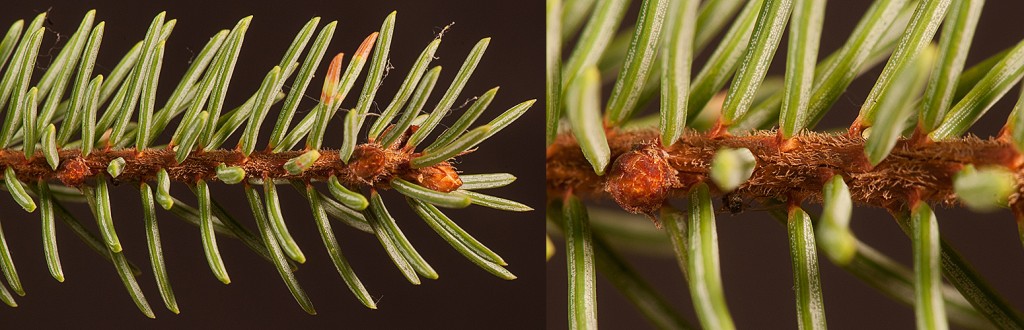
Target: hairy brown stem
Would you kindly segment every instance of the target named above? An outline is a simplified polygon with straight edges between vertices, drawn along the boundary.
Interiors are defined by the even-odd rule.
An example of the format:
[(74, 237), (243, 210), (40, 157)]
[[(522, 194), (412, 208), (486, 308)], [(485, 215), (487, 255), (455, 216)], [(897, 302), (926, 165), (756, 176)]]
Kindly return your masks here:
[[(708, 182), (708, 169), (715, 152), (722, 147), (747, 148), (755, 155), (757, 165), (750, 179), (730, 194), (730, 198), (761, 201), (772, 199), (820, 200), (823, 184), (834, 175), (842, 175), (848, 184), (853, 201), (862, 204), (893, 209), (904, 205), (913, 198), (949, 205), (955, 202), (952, 181), (953, 175), (967, 164), (978, 166), (1003, 166), (1012, 170), (1020, 182), (1024, 174), (1021, 170), (1022, 157), (1009, 142), (994, 138), (986, 139), (970, 137), (940, 141), (900, 140), (888, 157), (876, 166), (871, 166), (864, 155), (864, 139), (857, 135), (807, 132), (786, 141), (779, 139), (775, 131), (758, 131), (746, 136), (721, 136), (713, 138), (706, 134), (690, 132), (670, 147), (661, 147), (657, 130), (627, 131), (608, 131), (608, 140), (612, 155), (612, 162), (604, 176), (596, 175), (571, 134), (563, 134), (548, 148), (546, 171), (549, 196), (560, 196), (561, 192), (570, 191), (581, 196), (600, 197), (610, 196), (626, 210), (636, 213), (653, 213), (670, 197), (684, 194), (697, 183)], [(1010, 202), (1016, 201), (1018, 194), (1013, 195)]]
[(304, 151), (287, 151), (281, 152), (257, 151), (246, 157), (241, 151), (224, 149), (194, 152), (179, 164), (175, 160), (175, 152), (170, 149), (150, 149), (139, 151), (133, 148), (95, 150), (83, 158), (79, 149), (59, 149), (60, 164), (56, 170), (52, 169), (40, 152), (27, 160), (21, 150), (0, 150), (0, 169), (12, 166), (20, 181), (33, 183), (37, 180), (59, 180), (69, 186), (78, 186), (95, 176), (109, 176), (106, 170), (111, 161), (119, 157), (125, 160), (122, 173), (111, 181), (115, 183), (134, 182), (153, 180), (160, 169), (167, 171), (171, 180), (192, 183), (202, 180), (215, 181), (217, 165), (238, 166), (245, 170), (247, 178), (263, 178), (311, 181), (323, 181), (335, 174), (345, 186), (387, 188), (391, 178), (398, 177), (412, 181), (431, 189), (442, 191), (453, 191), (461, 185), (461, 181), (451, 165), (445, 162), (430, 167), (413, 169), (408, 161), (416, 155), (406, 150), (383, 148), (378, 144), (367, 143), (357, 147), (349, 163), (345, 164), (341, 161), (337, 150), (320, 150), (321, 157), (302, 173), (297, 175), (289, 174), (282, 166), (290, 159), (301, 155)]

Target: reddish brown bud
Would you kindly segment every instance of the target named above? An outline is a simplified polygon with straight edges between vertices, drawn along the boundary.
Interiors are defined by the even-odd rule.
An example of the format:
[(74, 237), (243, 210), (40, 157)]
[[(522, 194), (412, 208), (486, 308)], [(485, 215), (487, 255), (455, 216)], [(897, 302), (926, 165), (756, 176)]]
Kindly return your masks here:
[(386, 173), (382, 172), (391, 161), (387, 154), (377, 147), (371, 147), (367, 145), (360, 145), (354, 153), (354, 159), (348, 166), (356, 177), (365, 178), (375, 178)]
[(634, 213), (652, 214), (660, 208), (668, 197), (671, 188), (675, 185), (677, 172), (666, 160), (667, 154), (664, 150), (653, 144), (644, 144), (618, 157), (611, 167), (605, 189), (621, 207), (627, 211)]
[(58, 172), (58, 177), (64, 185), (75, 187), (79, 186), (84, 183), (85, 179), (92, 175), (89, 167), (83, 158), (79, 157), (74, 157), (76, 158), (67, 159), (62, 162)]
[(448, 162), (443, 162), (433, 166), (422, 168), (417, 172), (411, 172), (404, 178), (413, 181), (424, 187), (433, 190), (443, 192), (450, 192), (458, 189), (462, 185), (462, 181), (453, 167)]

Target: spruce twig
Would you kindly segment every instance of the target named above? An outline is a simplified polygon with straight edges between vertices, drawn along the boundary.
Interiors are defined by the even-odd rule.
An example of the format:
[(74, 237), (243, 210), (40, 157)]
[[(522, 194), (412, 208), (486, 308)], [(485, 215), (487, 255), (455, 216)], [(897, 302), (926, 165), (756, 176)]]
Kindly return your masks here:
[[(200, 228), (206, 258), (215, 277), (226, 284), (231, 283), (217, 237), (235, 238), (273, 264), (302, 309), (314, 315), (315, 309), (292, 273), (305, 259), (297, 242), (288, 235), (277, 185), (295, 183), (308, 201), (324, 244), (344, 281), (363, 305), (376, 309), (376, 302), (344, 258), (327, 217), (333, 217), (361, 231), (379, 234), (397, 244), (400, 259), (410, 258), (414, 268), (427, 278), (438, 278), (386, 212), (381, 194), (393, 188), (410, 200), (414, 210), (424, 209), (427, 202), (447, 206), (492, 205), (496, 196), (470, 195), (470, 191), (509, 184), (515, 178), (505, 174), (484, 174), (464, 188), (453, 161), (514, 121), (534, 102), (525, 101), (481, 128), (469, 127), (495, 97), (496, 87), (438, 142), (426, 139), (429, 131), (412, 125), (438, 77), (438, 69), (425, 74), (441, 41), (435, 38), (421, 55), (383, 116), (375, 117), (369, 114), (387, 65), (397, 13), (389, 14), (380, 32), (372, 32), (343, 71), (340, 53), (327, 72), (320, 102), (294, 128), (290, 125), (331, 41), (337, 22), (326, 23), (315, 36), (321, 18), (314, 17), (301, 27), (279, 64), (269, 70), (259, 90), (238, 107), (226, 109), (226, 96), (252, 17), (244, 17), (232, 29), (217, 31), (197, 55), (165, 101), (158, 98), (157, 86), (175, 82), (162, 73), (164, 48), (177, 22), (162, 12), (152, 20), (143, 38), (111, 71), (99, 76), (96, 62), (106, 23), (96, 23), (96, 11), (90, 11), (42, 77), (33, 77), (42, 40), (48, 36), (42, 26), (47, 14), (40, 14), (31, 23), (15, 22), (0, 43), (0, 108), (7, 110), (0, 125), (0, 163), (7, 192), (29, 213), (39, 204), (47, 265), (53, 278), (64, 280), (54, 232), (54, 216), (59, 216), (91, 247), (113, 263), (135, 304), (147, 317), (155, 317), (138, 283), (140, 269), (128, 261), (122, 249), (111, 208), (123, 202), (111, 200), (108, 186), (129, 183), (138, 186), (142, 201), (150, 261), (165, 307), (174, 313), (179, 312), (166, 267), (156, 217), (156, 204)], [(426, 208), (441, 237), (452, 242), (469, 260), (502, 279), (514, 279), (505, 262), (432, 206)], [(259, 230), (255, 235), (221, 207), (209, 186), (222, 183), (241, 184)], [(340, 151), (323, 146), (326, 129), (361, 74), (364, 61), (371, 64), (356, 110), (348, 112)], [(444, 100), (437, 105), (432, 125), (437, 125), (465, 86), (489, 41), (485, 37), (469, 58)], [(0, 301), (16, 306), (6, 287), (25, 295), (4, 237), (0, 231), (0, 268), (8, 285), (0, 285)], [(61, 203), (88, 202), (102, 235), (89, 233)], [(172, 197), (170, 181), (188, 184), (199, 203), (194, 208)], [(244, 124), (237, 148), (221, 147)], [(257, 146), (259, 133), (272, 126), (269, 145)], [(373, 133), (361, 137), (359, 127), (372, 118)], [(275, 124), (264, 121), (283, 99)], [(321, 194), (314, 185), (327, 181), (332, 195)], [(171, 126), (176, 127), (169, 141), (159, 139)], [(360, 214), (370, 203), (378, 215)], [(291, 150), (302, 139), (308, 140), (304, 150)], [(440, 204), (438, 196), (451, 196), (458, 200)], [(432, 153), (417, 147), (418, 142), (433, 146)], [(254, 189), (260, 184), (266, 193), (262, 196)], [(415, 105), (402, 109), (411, 96)], [(417, 141), (403, 146), (411, 134)], [(375, 141), (385, 134), (387, 144)], [(299, 66), (299, 56), (306, 51), (306, 57)]]

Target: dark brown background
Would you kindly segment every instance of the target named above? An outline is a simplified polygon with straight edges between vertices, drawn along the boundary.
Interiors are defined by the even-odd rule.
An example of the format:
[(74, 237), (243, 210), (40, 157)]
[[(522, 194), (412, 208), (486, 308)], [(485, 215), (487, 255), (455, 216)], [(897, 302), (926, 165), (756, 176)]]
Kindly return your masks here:
[[(86, 247), (58, 221), (57, 234), (66, 280), (61, 284), (50, 278), (43, 259), (37, 214), (25, 214), (7, 197), (0, 198), (0, 209), (9, 210), (1, 219), (27, 294), (17, 298), (19, 308), (0, 308), (0, 328), (136, 327), (269, 328), (273, 327), (306, 328), (347, 327), (366, 328), (540, 328), (543, 308), (542, 212), (512, 213), (477, 207), (448, 212), (461, 226), (504, 257), (519, 279), (505, 282), (481, 270), (458, 254), (413, 214), (395, 192), (385, 192), (391, 210), (412, 242), (440, 274), (439, 280), (412, 286), (401, 276), (374, 237), (333, 222), (342, 249), (378, 304), (379, 310), (367, 310), (353, 297), (329, 260), (306, 204), (292, 189), (284, 187), (282, 201), (289, 227), (308, 259), (296, 275), (317, 308), (319, 316), (307, 316), (294, 301), (273, 267), (233, 239), (218, 240), (233, 283), (224, 286), (213, 277), (204, 259), (198, 229), (159, 209), (158, 214), (166, 261), (181, 313), (175, 316), (163, 307), (149, 264), (137, 192), (129, 187), (113, 188), (115, 222), (126, 253), (145, 272), (138, 279), (158, 320), (147, 320), (131, 302), (112, 266)], [(215, 1), (126, 1), (122, 2), (36, 1), (5, 3), (0, 19), (3, 29), (19, 17), (28, 21), (41, 11), (50, 11), (40, 64), (44, 68), (57, 53), (54, 36), (61, 35), (61, 45), (76, 28), (87, 9), (98, 8), (97, 21), (108, 22), (96, 72), (106, 74), (133, 43), (141, 40), (150, 21), (162, 9), (178, 21), (167, 47), (158, 99), (165, 99), (197, 51), (220, 29), (230, 29), (242, 16), (254, 15), (228, 95), (227, 107), (237, 106), (256, 90), (264, 74), (278, 62), (297, 31), (312, 16), (322, 16), (321, 26), (333, 20), (340, 21), (335, 36), (307, 94), (316, 98), (328, 60), (340, 50), (350, 55), (365, 36), (377, 30), (389, 11), (399, 10), (390, 60), (396, 68), (386, 80), (376, 100), (383, 102), (393, 95), (417, 55), (442, 27), (454, 21), (432, 63), (445, 66), (430, 103), (431, 108), (453, 77), (470, 49), (481, 37), (493, 37), (490, 47), (456, 105), (493, 87), (503, 87), (481, 122), (524, 100), (543, 97), (543, 4), (495, 1), (249, 1), (232, 4)], [(517, 183), (491, 192), (542, 209), (542, 100), (515, 124), (483, 144), (479, 151), (463, 158), (459, 168), (467, 173), (508, 172), (519, 176)], [(254, 227), (240, 186), (213, 185), (214, 195), (247, 226)], [(332, 122), (325, 140), (329, 148), (340, 143), (340, 126)], [(194, 204), (194, 199), (183, 185), (173, 185), (173, 194)], [(343, 107), (353, 106), (357, 88)], [(314, 103), (307, 101), (299, 111), (308, 111)], [(276, 106), (265, 128), (276, 118)], [(265, 130), (260, 143), (265, 143), (270, 130)]]
[[(743, 329), (796, 329), (796, 315), (786, 229), (764, 212), (749, 211), (738, 216), (718, 215), (718, 228), (723, 281), (728, 303), (737, 327)], [(1011, 213), (1007, 211), (980, 214), (962, 209), (936, 210), (943, 237), (958, 249), (993, 286), (1018, 309), (1024, 306), (1024, 284), (1020, 280), (1024, 270), (1024, 255)], [(907, 329), (915, 327), (913, 309), (885, 297), (853, 276), (831, 264), (824, 255), (818, 254), (828, 325), (835, 329)], [(968, 61), (969, 66), (1024, 39), (1019, 15), (1024, 11), (1024, 1), (988, 1), (985, 6)], [(912, 265), (910, 243), (888, 214), (879, 209), (855, 208), (852, 226), (858, 238), (908, 266)], [(685, 283), (673, 258), (627, 255), (629, 261), (695, 326), (699, 327)], [(839, 48), (872, 1), (828, 1), (819, 59)], [(642, 329), (651, 326), (603, 277), (598, 276), (599, 326), (609, 329)], [(566, 285), (564, 243), (558, 241), (559, 252), (549, 265), (547, 288), (547, 329), (559, 329), (567, 327)], [(857, 115), (860, 105), (870, 90), (881, 69), (881, 65), (857, 80), (816, 129), (847, 127)], [(991, 136), (997, 133), (1016, 101), (1019, 89), (1015, 87), (973, 129), (973, 134)], [(773, 74), (781, 75), (784, 71), (786, 41), (784, 38), (773, 63)], [(640, 1), (633, 1), (633, 10), (626, 15), (627, 22), (634, 21)], [(706, 58), (714, 46), (710, 46), (699, 60)], [(810, 210), (819, 211), (820, 207), (811, 205)], [(695, 65), (694, 74), (700, 69)]]

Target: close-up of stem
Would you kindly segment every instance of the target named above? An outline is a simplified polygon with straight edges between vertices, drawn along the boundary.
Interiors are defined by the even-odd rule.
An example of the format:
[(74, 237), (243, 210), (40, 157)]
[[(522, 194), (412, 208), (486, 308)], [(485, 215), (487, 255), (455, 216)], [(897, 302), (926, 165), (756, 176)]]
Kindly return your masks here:
[[(559, 295), (549, 289), (548, 328), (583, 329), (623, 326), (645, 320), (652, 328), (780, 328), (825, 329), (828, 323), (840, 327), (945, 329), (949, 327), (1024, 329), (1020, 284), (982, 279), (995, 273), (989, 264), (1022, 263), (1020, 251), (1001, 250), (979, 241), (980, 231), (969, 241), (962, 224), (946, 214), (960, 208), (993, 214), (992, 219), (1022, 218), (1024, 182), (1024, 145), (1017, 138), (1024, 129), (1016, 86), (1024, 75), (1019, 32), (998, 40), (981, 35), (994, 32), (981, 17), (1009, 10), (1010, 4), (970, 0), (874, 1), (862, 4), (820, 0), (700, 1), (609, 1), (548, 0), (548, 28), (561, 29), (558, 46), (548, 45), (548, 79), (560, 78), (563, 90), (548, 89), (548, 96), (561, 102), (547, 104), (549, 134), (545, 165), (548, 208), (574, 202), (573, 217), (548, 214), (548, 236), (566, 239), (564, 274), (556, 250), (549, 261), (549, 283), (567, 274), (570, 287)], [(635, 273), (600, 269), (597, 275), (577, 271), (579, 259), (571, 247), (611, 243), (606, 253), (623, 255), (620, 268), (637, 267)], [(859, 285), (880, 291), (879, 301), (892, 300), (913, 307), (902, 316), (896, 311), (851, 322), (856, 307), (876, 304), (862, 294), (850, 294)], [(882, 211), (910, 240), (884, 244), (885, 248), (871, 248), (865, 241), (880, 242), (879, 217), (863, 217), (860, 213)], [(731, 219), (743, 213), (768, 213), (782, 229), (767, 233), (752, 221)], [(550, 16), (560, 10), (591, 11), (581, 32), (566, 27), (568, 16)], [(654, 290), (654, 296), (640, 302), (621, 283), (627, 280)], [(586, 219), (592, 229), (585, 237), (570, 231), (574, 219)], [(787, 251), (791, 262), (760, 260), (750, 256)], [(597, 294), (582, 295), (572, 284), (596, 282)], [(559, 299), (590, 310), (572, 309), (559, 321)], [(957, 252), (966, 245), (990, 251), (981, 258)], [(609, 15), (611, 7), (637, 16)], [(873, 228), (854, 236), (852, 226)], [(784, 271), (789, 273), (789, 283), (776, 283)], [(999, 220), (1000, 231), (1018, 230)], [(551, 66), (565, 58), (567, 67)], [(649, 79), (648, 70), (662, 75)]]
[[(566, 150), (548, 158), (547, 177), (549, 191), (572, 191), (577, 194), (612, 198), (625, 209), (647, 214), (656, 213), (662, 202), (691, 190), (694, 185), (708, 179), (716, 151), (723, 148), (743, 148), (751, 151), (759, 165), (738, 189), (731, 191), (718, 190), (718, 195), (726, 194), (743, 199), (785, 199), (796, 196), (802, 199), (820, 200), (824, 184), (837, 175), (844, 177), (854, 203), (897, 209), (906, 205), (911, 197), (937, 203), (954, 205), (956, 201), (953, 177), (969, 164), (979, 167), (1000, 166), (1011, 169), (1019, 166), (1016, 149), (1010, 142), (993, 139), (963, 138), (931, 142), (917, 147), (911, 140), (899, 140), (886, 160), (873, 166), (864, 158), (865, 139), (847, 134), (805, 133), (797, 135), (780, 145), (776, 132), (716, 139), (704, 134), (684, 134), (679, 142), (668, 148), (657, 148), (658, 131), (629, 131), (609, 134), (611, 158), (616, 159), (605, 176), (596, 176), (574, 140), (557, 140), (548, 150)], [(626, 166), (636, 164), (635, 160), (663, 165), (656, 168), (641, 168)], [(652, 147), (665, 154), (649, 151)]]

